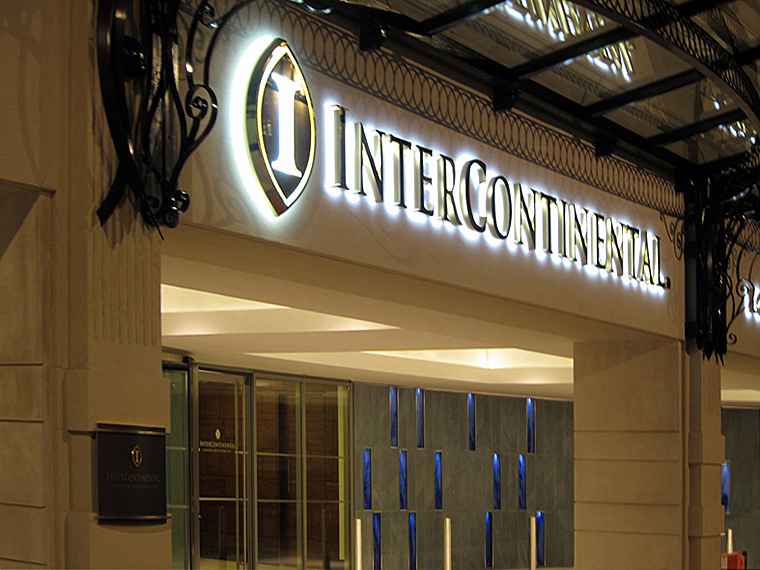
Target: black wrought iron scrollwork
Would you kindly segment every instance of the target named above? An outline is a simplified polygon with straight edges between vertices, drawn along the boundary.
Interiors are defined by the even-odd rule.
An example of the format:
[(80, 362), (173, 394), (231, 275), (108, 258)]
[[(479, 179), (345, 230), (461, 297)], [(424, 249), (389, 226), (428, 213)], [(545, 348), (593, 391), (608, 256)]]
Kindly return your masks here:
[[(181, 0), (99, 0), (97, 30), (98, 65), (103, 102), (111, 135), (120, 165), (110, 189), (96, 213), (102, 225), (106, 223), (129, 187), (136, 201), (136, 206), (146, 224), (155, 227), (176, 227), (181, 213), (189, 208), (190, 196), (178, 187), (180, 174), (190, 156), (211, 132), (218, 114), (218, 101), (210, 82), (210, 59), (219, 34), (232, 16), (252, 0), (239, 1), (220, 18), (209, 0), (201, 0), (190, 12), (192, 16), (185, 42), (184, 62), (179, 62), (179, 11), (183, 8)], [(202, 81), (195, 81), (194, 49), (199, 27), (214, 30), (205, 52)], [(184, 69), (184, 97), (175, 69)]]
[[(686, 219), (687, 323), (687, 337), (709, 358), (715, 355), (721, 360), (729, 346), (738, 340), (731, 328), (737, 317), (744, 312), (747, 299), (753, 309), (756, 303), (754, 296), (755, 287), (752, 277), (755, 261), (760, 251), (757, 239), (760, 216), (760, 146), (754, 144), (741, 163), (727, 170), (704, 177), (686, 197), (687, 207)], [(753, 257), (750, 262), (746, 263), (747, 256)]]
[(684, 251), (684, 220), (681, 218), (676, 218), (671, 221), (670, 222), (664, 213), (660, 213), (660, 219), (666, 230), (668, 238), (673, 245), (676, 259), (680, 261), (683, 257)]

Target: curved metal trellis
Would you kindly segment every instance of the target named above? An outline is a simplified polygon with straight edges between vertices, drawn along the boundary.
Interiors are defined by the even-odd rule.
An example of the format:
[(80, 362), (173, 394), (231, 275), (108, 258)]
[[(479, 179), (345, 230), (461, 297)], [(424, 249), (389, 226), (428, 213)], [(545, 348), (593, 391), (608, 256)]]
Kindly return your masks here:
[(687, 17), (683, 16), (672, 4), (662, 0), (575, 0), (576, 3), (636, 31), (643, 36), (673, 52), (677, 52), (680, 57), (690, 63), (708, 77), (736, 95), (737, 102), (745, 111), (756, 127), (760, 127), (760, 97), (750, 79), (732, 55), (723, 48), (713, 37)]

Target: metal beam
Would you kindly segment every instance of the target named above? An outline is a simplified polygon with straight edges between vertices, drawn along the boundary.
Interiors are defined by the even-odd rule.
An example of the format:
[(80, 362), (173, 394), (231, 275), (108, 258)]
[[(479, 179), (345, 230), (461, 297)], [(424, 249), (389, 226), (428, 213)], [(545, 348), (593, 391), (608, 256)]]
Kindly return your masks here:
[(528, 61), (511, 69), (512, 78), (525, 79), (565, 64), (588, 53), (635, 37), (636, 33), (621, 26), (582, 41), (576, 42), (566, 47)]
[(753, 63), (759, 59), (760, 59), (760, 45), (754, 47), (738, 53), (734, 56), (736, 61), (738, 65), (743, 66)]
[(654, 96), (663, 94), (696, 82), (704, 78), (703, 74), (694, 69), (657, 81), (656, 81), (609, 98), (586, 106), (584, 110), (593, 116), (599, 116), (638, 101), (644, 100)]
[(691, 137), (714, 129), (720, 126), (742, 120), (746, 118), (746, 113), (741, 109), (736, 109), (680, 128), (647, 138), (646, 142), (653, 147), (662, 146), (686, 139)]
[[(624, 106), (675, 90), (690, 84), (695, 83), (704, 78), (703, 74), (694, 69), (654, 82), (647, 84), (632, 90), (586, 106), (585, 108), (591, 115), (596, 116), (610, 112)], [(733, 58), (741, 67), (760, 59), (760, 45), (737, 53)]]
[(421, 34), (431, 36), (444, 31), (465, 22), (476, 18), (494, 6), (505, 1), (503, 0), (471, 0), (437, 15), (431, 17), (419, 23), (419, 27)]
[[(601, 33), (593, 37), (580, 41), (551, 53), (544, 55), (512, 68), (511, 77), (515, 79), (521, 79), (528, 78), (568, 63), (590, 52), (601, 49), (607, 46), (629, 40), (640, 34), (623, 26)], [(681, 4), (674, 6), (680, 16), (688, 18), (734, 0), (690, 0)], [(652, 16), (649, 23), (656, 27), (667, 25), (670, 21)]]

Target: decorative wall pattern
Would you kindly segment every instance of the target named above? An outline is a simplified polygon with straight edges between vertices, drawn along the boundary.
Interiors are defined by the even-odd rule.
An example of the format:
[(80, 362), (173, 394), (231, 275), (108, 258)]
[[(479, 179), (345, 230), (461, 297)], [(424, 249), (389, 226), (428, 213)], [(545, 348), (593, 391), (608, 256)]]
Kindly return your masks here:
[(250, 29), (245, 23), (251, 22), (289, 39), (298, 59), (306, 66), (347, 84), (473, 139), (609, 193), (655, 209), (670, 216), (683, 216), (683, 197), (677, 194), (673, 183), (616, 156), (596, 157), (593, 145), (513, 111), (494, 111), (490, 97), (461, 86), (387, 50), (360, 51), (356, 35), (337, 26), (327, 17), (311, 15), (289, 3), (257, 2), (241, 10), (240, 21), (228, 24), (226, 34), (250, 34)]
[[(398, 448), (390, 446), (391, 418), (389, 387), (357, 384), (354, 390), (354, 442), (356, 458), (364, 457), (365, 450), (371, 450), (371, 509), (364, 509), (364, 462), (355, 461), (355, 516), (362, 519), (363, 568), (403, 569), (416, 565), (420, 570), (440, 570), (443, 566), (444, 518), (452, 518), (452, 560), (454, 568), (524, 568), (529, 566), (530, 517), (541, 512), (542, 560), (549, 567), (568, 567), (574, 564), (573, 531), (574, 466), (573, 461), (573, 408), (570, 402), (533, 400), (535, 453), (528, 453), (528, 407), (526, 399), (472, 394), (472, 408), (467, 393), (424, 390), (424, 447), (418, 447), (417, 389), (396, 387)], [(475, 451), (470, 450), (470, 410), (474, 410)], [(406, 478), (406, 509), (400, 508), (400, 491), (404, 474)]]

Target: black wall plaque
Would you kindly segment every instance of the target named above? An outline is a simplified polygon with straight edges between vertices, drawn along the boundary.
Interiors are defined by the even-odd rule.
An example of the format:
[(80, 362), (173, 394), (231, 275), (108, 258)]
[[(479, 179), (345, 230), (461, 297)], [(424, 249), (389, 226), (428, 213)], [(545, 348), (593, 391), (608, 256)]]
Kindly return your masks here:
[(162, 428), (109, 424), (98, 424), (97, 439), (98, 491), (98, 515), (100, 522), (161, 523), (167, 521), (166, 493), (166, 431)]

